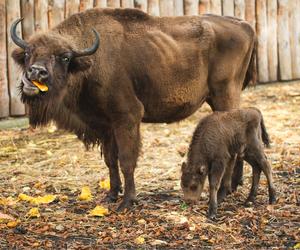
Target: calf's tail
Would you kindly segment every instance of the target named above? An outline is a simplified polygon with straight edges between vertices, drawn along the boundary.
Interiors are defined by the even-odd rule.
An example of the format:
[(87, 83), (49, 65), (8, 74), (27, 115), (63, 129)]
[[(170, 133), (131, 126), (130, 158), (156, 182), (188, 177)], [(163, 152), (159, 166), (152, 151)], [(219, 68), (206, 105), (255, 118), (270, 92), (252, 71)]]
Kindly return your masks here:
[(261, 116), (261, 123), (260, 123), (262, 135), (262, 139), (265, 146), (269, 148), (270, 146), (270, 141), (269, 136), (266, 129), (264, 122), (263, 116)]

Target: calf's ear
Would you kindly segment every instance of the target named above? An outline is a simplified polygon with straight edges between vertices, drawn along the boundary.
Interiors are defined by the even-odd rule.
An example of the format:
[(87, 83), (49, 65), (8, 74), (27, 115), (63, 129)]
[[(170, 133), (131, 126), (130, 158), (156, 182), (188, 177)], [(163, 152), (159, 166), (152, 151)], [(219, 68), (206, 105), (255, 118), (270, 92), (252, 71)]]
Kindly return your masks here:
[(84, 71), (89, 69), (90, 68), (92, 64), (92, 60), (90, 58), (86, 57), (77, 57), (72, 59), (69, 66), (69, 70), (71, 73), (75, 73)]
[(25, 63), (25, 57), (24, 50), (21, 48), (18, 48), (14, 49), (11, 55), (14, 60), (19, 66), (24, 67)]

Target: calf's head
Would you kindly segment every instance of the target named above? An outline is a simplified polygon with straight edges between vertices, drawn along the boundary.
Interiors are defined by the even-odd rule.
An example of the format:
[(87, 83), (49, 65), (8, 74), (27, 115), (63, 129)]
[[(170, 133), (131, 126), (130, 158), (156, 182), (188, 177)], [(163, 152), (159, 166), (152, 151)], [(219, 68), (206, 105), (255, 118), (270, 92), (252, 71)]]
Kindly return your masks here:
[(184, 194), (184, 199), (187, 201), (198, 201), (202, 192), (205, 181), (207, 174), (207, 167), (203, 165), (189, 165), (184, 162), (182, 165), (181, 186), (182, 189)]
[(57, 32), (51, 32), (34, 36), (27, 42), (18, 37), (16, 33), (17, 24), (23, 20), (18, 18), (11, 26), (11, 37), (13, 42), (20, 47), (13, 51), (12, 56), (17, 63), (21, 66), (23, 72), (22, 73), (20, 89), (22, 94), (22, 98), (25, 102), (37, 98), (46, 98), (46, 96), (57, 97), (61, 95), (66, 89), (69, 75), (86, 70), (91, 66), (91, 60), (88, 56), (94, 54), (97, 50), (99, 46), (99, 35), (96, 30), (93, 29), (95, 39), (91, 47), (80, 51), (75, 49), (70, 40), (68, 40)]

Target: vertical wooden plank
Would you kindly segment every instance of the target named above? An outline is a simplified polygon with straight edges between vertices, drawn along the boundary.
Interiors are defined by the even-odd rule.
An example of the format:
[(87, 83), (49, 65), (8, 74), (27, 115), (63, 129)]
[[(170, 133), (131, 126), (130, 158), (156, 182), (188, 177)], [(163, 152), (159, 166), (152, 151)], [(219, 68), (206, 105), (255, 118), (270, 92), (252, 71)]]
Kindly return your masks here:
[(210, 12), (210, 0), (200, 0), (199, 3), (199, 14), (211, 13)]
[(160, 15), (159, 4), (159, 0), (148, 0), (148, 12), (149, 14), (154, 16), (158, 16)]
[(66, 18), (74, 14), (79, 12), (79, 10), (80, 0), (66, 0), (65, 11), (65, 18)]
[(255, 0), (245, 0), (245, 17), (246, 21), (250, 23), (253, 28), (256, 29), (256, 25), (255, 8), (256, 4), (255, 6)]
[[(18, 87), (20, 82), (20, 72), (17, 65), (13, 61), (12, 57), (10, 56), (12, 52), (16, 47), (8, 35), (7, 39), (8, 63), (8, 79), (9, 83), (10, 103), (10, 114), (14, 116), (21, 115), (25, 115), (25, 107), (20, 100)], [(10, 29), (11, 25), (16, 19), (20, 18), (20, 2), (16, 1), (6, 0), (6, 14), (7, 34), (10, 34)], [(21, 38), (21, 26), (18, 26), (18, 34)]]
[(107, 6), (107, 0), (95, 0), (94, 5), (96, 7), (102, 8), (106, 8)]
[(35, 25), (35, 30), (38, 31), (44, 31), (48, 30), (48, 1), (46, 0), (35, 0), (34, 3), (34, 7)]
[(245, 4), (244, 0), (234, 0), (234, 15), (239, 18), (244, 19), (245, 19)]
[(269, 80), (268, 77), (268, 63), (267, 44), (267, 40), (268, 36), (267, 29), (267, 24), (266, 5), (266, 1), (264, 0), (257, 0), (256, 5), (257, 22), (256, 27), (257, 27), (258, 45), (257, 49), (258, 57), (257, 61), (258, 63), (258, 77), (260, 82), (266, 82)]
[(22, 31), (23, 37), (25, 40), (29, 38), (34, 32), (34, 0), (21, 0), (21, 16), (26, 18), (22, 21)]
[(184, 9), (183, 0), (175, 0), (174, 3), (174, 15), (177, 16), (183, 16), (184, 14)]
[(64, 19), (64, 13), (65, 1), (63, 0), (49, 0), (48, 11), (48, 23), (49, 29), (50, 29), (62, 22)]
[(93, 0), (80, 0), (79, 11), (81, 12), (91, 8), (93, 8)]
[(173, 0), (160, 0), (160, 16), (173, 16), (174, 14), (174, 4)]
[(277, 0), (267, 0), (267, 22), (268, 22), (267, 26), (268, 38), (267, 42), (268, 56), (268, 63), (269, 81), (276, 81), (277, 79), (278, 73), (277, 68), (278, 70), (278, 64), (277, 43)]
[(223, 15), (226, 16), (234, 16), (234, 0), (223, 0)]
[(198, 1), (199, 0), (184, 0), (184, 3), (185, 15), (198, 15), (199, 10)]
[(141, 9), (143, 11), (147, 13), (148, 5), (147, 0), (136, 0), (134, 1), (135, 5), (135, 8)]
[(288, 6), (288, 0), (278, 0), (278, 14), (277, 18), (278, 42), (279, 68), (280, 75), (280, 79), (283, 80), (288, 80), (292, 79), (291, 58), (290, 37), (289, 27)]
[(115, 8), (119, 8), (120, 6), (120, 0), (107, 0), (107, 6), (110, 7)]
[(292, 75), (293, 79), (300, 78), (300, 31), (299, 27), (300, 23), (300, 1), (298, 0), (292, 0), (294, 1), (289, 1), (290, 23), (289, 21), (290, 27), (290, 35), (291, 53), (292, 73)]
[(210, 0), (210, 11), (212, 14), (221, 15), (222, 15), (222, 9), (221, 0)]
[(134, 0), (121, 0), (121, 7), (124, 8), (134, 8)]
[(6, 39), (6, 10), (5, 1), (0, 1), (0, 24), (1, 22), (0, 29), (0, 118), (3, 118), (9, 116), (9, 92), (8, 88), (7, 69), (7, 60)]

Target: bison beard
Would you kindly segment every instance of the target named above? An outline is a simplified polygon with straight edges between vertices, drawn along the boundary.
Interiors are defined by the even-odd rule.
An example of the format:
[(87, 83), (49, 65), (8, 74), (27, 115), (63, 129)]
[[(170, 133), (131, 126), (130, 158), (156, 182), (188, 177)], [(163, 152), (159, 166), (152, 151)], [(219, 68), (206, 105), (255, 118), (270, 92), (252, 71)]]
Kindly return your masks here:
[[(249, 24), (239, 19), (209, 15), (189, 17), (152, 17), (138, 10), (128, 9), (92, 9), (72, 16), (46, 33), (34, 34), (26, 43), (15, 35), (15, 27), (12, 27), (12, 39), (20, 47), (13, 52), (12, 56), (21, 67), (25, 78), (20, 85), (22, 102), (28, 103), (30, 122), (33, 126), (44, 125), (53, 120), (57, 123), (58, 127), (75, 133), (88, 146), (102, 144), (105, 163), (109, 168), (111, 188), (106, 199), (116, 201), (121, 190), (121, 182), (119, 172), (119, 164), (125, 180), (124, 198), (118, 209), (129, 208), (136, 199), (134, 174), (140, 146), (140, 122), (175, 122), (183, 119), (194, 113), (206, 100), (213, 110), (228, 110), (239, 106), (241, 92), (251, 81), (255, 83), (256, 69), (254, 57), (256, 38), (253, 30)], [(41, 81), (50, 89), (46, 92), (40, 92), (30, 81)], [(102, 40), (100, 46), (97, 46), (97, 33)]]

